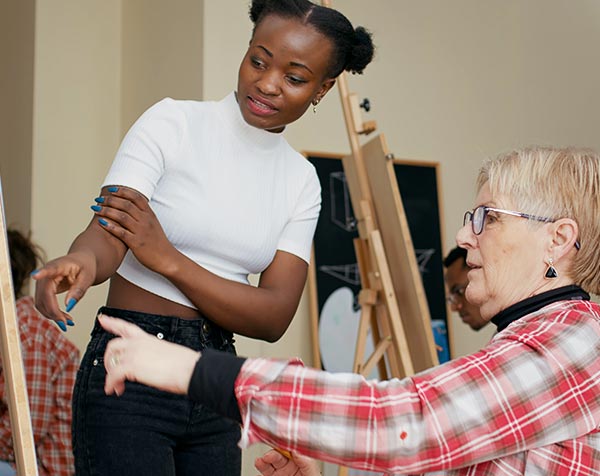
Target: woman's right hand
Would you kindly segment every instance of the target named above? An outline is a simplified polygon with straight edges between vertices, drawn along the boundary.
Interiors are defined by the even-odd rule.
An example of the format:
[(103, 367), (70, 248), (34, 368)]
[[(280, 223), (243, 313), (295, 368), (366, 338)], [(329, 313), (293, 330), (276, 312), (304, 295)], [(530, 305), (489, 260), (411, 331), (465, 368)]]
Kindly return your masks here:
[(319, 476), (322, 474), (320, 470), (319, 464), (316, 460), (298, 454), (293, 452), (290, 459), (285, 456), (276, 450), (270, 450), (255, 460), (255, 466), (262, 476)]
[[(57, 322), (62, 331), (66, 331), (66, 324), (74, 325), (68, 313), (73, 307), (84, 295), (87, 290), (94, 282), (96, 275), (96, 260), (93, 254), (78, 251), (50, 261), (44, 266), (33, 273), (30, 277), (36, 282), (35, 289), (35, 305), (42, 315)], [(67, 291), (65, 298), (66, 313), (60, 309), (56, 295)]]

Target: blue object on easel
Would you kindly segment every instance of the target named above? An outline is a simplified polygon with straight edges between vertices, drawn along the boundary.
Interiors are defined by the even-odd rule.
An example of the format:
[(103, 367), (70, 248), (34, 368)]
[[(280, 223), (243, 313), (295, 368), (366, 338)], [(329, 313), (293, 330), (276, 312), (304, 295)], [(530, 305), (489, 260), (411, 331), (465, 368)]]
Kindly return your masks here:
[(435, 345), (436, 345), (438, 359), (440, 364), (441, 364), (450, 360), (450, 356), (448, 340), (448, 336), (447, 329), (445, 321), (439, 319), (435, 319), (431, 321)]

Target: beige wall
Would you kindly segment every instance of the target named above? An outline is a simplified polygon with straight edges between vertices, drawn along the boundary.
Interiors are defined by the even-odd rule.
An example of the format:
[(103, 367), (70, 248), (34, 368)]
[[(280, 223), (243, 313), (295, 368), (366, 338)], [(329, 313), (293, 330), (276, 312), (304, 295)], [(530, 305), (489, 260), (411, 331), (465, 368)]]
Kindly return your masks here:
[(0, 171), (4, 200), (4, 206), (7, 225), (25, 232), (29, 230), (31, 215), (32, 128), (33, 108), (34, 27), (35, 0), (24, 0), (16, 2), (3, 2), (0, 8), (0, 57), (1, 61), (0, 88), (0, 142), (2, 149), (0, 156)]
[(202, 90), (202, 44), (203, 2), (196, 0), (177, 0), (173, 1), (155, 0), (128, 0), (122, 2), (123, 22), (122, 29), (123, 39), (122, 43), (121, 110), (122, 132), (124, 133), (143, 111), (156, 102), (166, 96), (185, 99), (200, 99)]
[[(8, 215), (31, 224), (34, 235), (52, 257), (64, 253), (71, 241), (91, 217), (89, 208), (126, 128), (149, 105), (163, 97), (219, 99), (236, 87), (238, 65), (248, 42), (251, 28), (245, 0), (178, 0), (170, 3), (156, 0), (108, 0), (84, 3), (73, 0), (39, 0), (16, 3), (0, 19), (0, 51), (14, 75), (1, 76), (0, 138), (5, 149), (0, 164), (11, 207)], [(600, 35), (600, 3), (590, 0), (568, 3), (561, 0), (448, 1), (375, 0), (367, 3), (363, 0), (333, 1), (350, 19), (371, 29), (378, 47), (377, 57), (363, 76), (350, 77), (350, 90), (370, 99), (374, 109), (363, 118), (376, 120), (396, 157), (435, 161), (441, 164), (446, 250), (451, 247), (464, 210), (473, 206), (472, 184), (481, 159), (508, 148), (534, 143), (589, 146), (600, 150), (597, 116), (600, 104), (600, 65), (596, 59)], [(319, 107), (316, 116), (310, 112), (286, 132), (290, 143), (300, 150), (346, 153), (349, 148), (337, 90), (333, 90)], [(275, 345), (240, 339), (239, 352), (251, 355), (299, 355), (310, 363), (309, 316), (304, 299), (289, 332)], [(105, 288), (93, 290), (73, 311), (78, 325), (67, 334), (83, 349), (95, 310), (103, 301)], [(452, 318), (455, 349), (461, 355), (477, 348), (488, 339), (492, 328), (476, 334)], [(256, 450), (245, 455), (245, 474), (255, 474), (249, 467)], [(24, 158), (17, 163), (5, 160), (8, 156)], [(20, 38), (8, 46), (5, 38)]]
[[(72, 0), (38, 0), (36, 7), (34, 104), (32, 195), (32, 236), (46, 249), (49, 258), (64, 254), (73, 238), (85, 227), (93, 214), (89, 208), (99, 189), (99, 184), (109, 165), (116, 149), (120, 136), (119, 128), (121, 13), (119, 0), (105, 0), (101, 2), (79, 2)], [(72, 312), (77, 326), (69, 329), (68, 335), (81, 349), (87, 340), (95, 311), (101, 302), (105, 291), (102, 286), (91, 290)]]

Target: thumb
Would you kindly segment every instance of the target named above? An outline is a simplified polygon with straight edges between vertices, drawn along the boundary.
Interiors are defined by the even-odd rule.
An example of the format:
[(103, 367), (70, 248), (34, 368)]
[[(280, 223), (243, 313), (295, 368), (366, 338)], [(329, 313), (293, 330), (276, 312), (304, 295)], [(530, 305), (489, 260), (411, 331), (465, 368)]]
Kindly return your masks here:
[(69, 273), (68, 280), (71, 284), (65, 296), (65, 310), (67, 313), (71, 311), (76, 304), (82, 299), (86, 292), (93, 283), (93, 280), (86, 275), (86, 273), (79, 269)]

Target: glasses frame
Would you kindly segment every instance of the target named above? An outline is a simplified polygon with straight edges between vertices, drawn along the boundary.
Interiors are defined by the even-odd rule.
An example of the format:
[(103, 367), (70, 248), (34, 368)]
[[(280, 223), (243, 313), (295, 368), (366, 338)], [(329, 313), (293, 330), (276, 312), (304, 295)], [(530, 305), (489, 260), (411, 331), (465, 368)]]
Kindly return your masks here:
[[(556, 221), (556, 219), (529, 214), (510, 210), (502, 209), (481, 205), (470, 211), (466, 211), (463, 217), (463, 226), (466, 226), (470, 221), (473, 234), (476, 235), (480, 235), (483, 231), (487, 215), (489, 211), (533, 220), (546, 223), (552, 223)], [(476, 230), (475, 217), (479, 209), (483, 209), (481, 223), (478, 227), (479, 231)], [(580, 244), (577, 239), (574, 246), (578, 251), (580, 248)]]
[[(471, 223), (472, 230), (475, 235), (480, 235), (483, 231), (487, 215), (490, 211), (503, 214), (530, 219), (537, 221), (548, 223), (554, 222), (555, 220), (551, 218), (538, 216), (520, 212), (510, 210), (502, 209), (481, 205), (470, 211), (465, 212), (463, 219), (463, 227), (469, 222)], [(479, 230), (476, 229), (475, 217), (479, 210), (483, 210), (483, 213), (480, 226), (478, 225)]]

